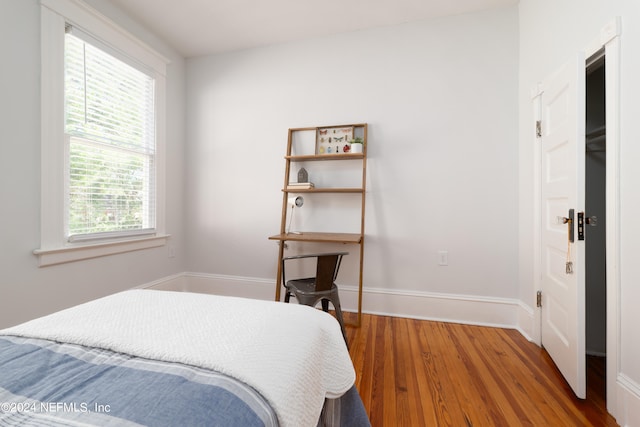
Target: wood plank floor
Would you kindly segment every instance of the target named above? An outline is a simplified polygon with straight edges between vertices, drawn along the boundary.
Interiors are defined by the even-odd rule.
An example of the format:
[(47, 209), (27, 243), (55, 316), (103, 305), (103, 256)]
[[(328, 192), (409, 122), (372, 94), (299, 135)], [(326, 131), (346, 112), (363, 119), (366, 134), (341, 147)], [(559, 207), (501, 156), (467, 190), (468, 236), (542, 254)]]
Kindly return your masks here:
[[(576, 398), (545, 351), (527, 340), (515, 330), (474, 326), (363, 314), (361, 328), (346, 327), (351, 356), (357, 373), (356, 384), (369, 415), (373, 427), (465, 426), (617, 426), (615, 420), (607, 413), (604, 398), (604, 363), (596, 358), (589, 358), (588, 362), (594, 375), (588, 377), (588, 395), (585, 401)], [(356, 314), (345, 313), (345, 322), (356, 322)]]

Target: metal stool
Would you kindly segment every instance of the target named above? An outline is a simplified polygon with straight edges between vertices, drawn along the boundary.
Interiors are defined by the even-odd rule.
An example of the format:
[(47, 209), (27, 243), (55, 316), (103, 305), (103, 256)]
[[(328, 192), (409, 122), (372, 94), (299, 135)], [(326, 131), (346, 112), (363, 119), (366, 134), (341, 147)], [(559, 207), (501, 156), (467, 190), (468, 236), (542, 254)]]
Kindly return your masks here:
[[(283, 258), (282, 263), (282, 282), (286, 289), (284, 302), (288, 303), (292, 293), (301, 305), (302, 304), (314, 307), (321, 300), (323, 311), (328, 312), (329, 302), (331, 302), (335, 310), (337, 319), (340, 325), (342, 333), (346, 343), (347, 341), (342, 312), (340, 304), (338, 289), (335, 283), (343, 255), (348, 255), (348, 252), (336, 252), (332, 253), (326, 253), (292, 256)], [(296, 259), (313, 258), (317, 258), (316, 267), (316, 276), (301, 279), (285, 280), (285, 261)]]

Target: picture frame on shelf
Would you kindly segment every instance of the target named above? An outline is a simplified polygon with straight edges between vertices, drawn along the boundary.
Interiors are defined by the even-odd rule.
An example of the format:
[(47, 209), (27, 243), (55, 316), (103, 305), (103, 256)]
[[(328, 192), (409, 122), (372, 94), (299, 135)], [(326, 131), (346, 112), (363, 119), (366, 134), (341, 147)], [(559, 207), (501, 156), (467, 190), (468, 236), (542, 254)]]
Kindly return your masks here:
[(351, 152), (351, 142), (354, 138), (354, 126), (339, 126), (335, 127), (328, 127), (318, 128), (316, 132), (316, 155), (347, 154)]

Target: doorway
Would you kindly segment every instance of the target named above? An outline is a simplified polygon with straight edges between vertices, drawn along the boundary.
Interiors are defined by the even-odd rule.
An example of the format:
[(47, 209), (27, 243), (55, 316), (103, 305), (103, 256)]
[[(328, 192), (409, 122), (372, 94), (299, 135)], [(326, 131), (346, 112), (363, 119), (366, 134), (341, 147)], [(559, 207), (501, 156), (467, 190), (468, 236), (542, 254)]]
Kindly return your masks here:
[[(606, 376), (606, 409), (615, 417), (624, 416), (620, 409), (626, 407), (626, 403), (620, 401), (618, 350), (620, 346), (619, 320), (620, 290), (620, 181), (619, 173), (620, 137), (620, 18), (615, 18), (602, 29), (598, 37), (583, 51), (577, 52), (577, 61), (570, 61), (562, 67), (560, 72), (573, 62), (576, 66), (574, 73), (556, 72), (533, 88), (532, 98), (536, 123), (534, 136), (540, 148), (535, 157), (539, 185), (536, 190), (539, 201), (537, 205), (536, 274), (539, 279), (537, 297), (540, 325), (540, 343), (547, 351), (577, 396), (586, 398), (587, 354), (602, 352), (601, 359), (605, 359), (601, 377)], [(585, 276), (597, 277), (597, 273), (586, 273), (586, 242), (576, 239), (574, 244), (568, 246), (567, 228), (574, 207), (577, 213), (585, 212), (587, 217), (600, 216), (598, 226), (585, 225), (585, 234), (593, 244), (599, 231), (604, 244), (594, 243), (600, 252), (599, 259), (604, 261), (600, 272), (606, 276), (589, 296), (590, 302), (598, 303), (598, 309), (587, 309)], [(559, 139), (547, 134), (566, 128), (554, 116), (564, 111), (575, 112), (570, 118), (568, 136), (575, 135), (578, 139), (570, 154), (561, 159), (549, 144)], [(604, 86), (600, 86), (599, 107), (589, 113), (591, 120), (587, 133), (586, 112), (587, 72), (592, 81), (604, 81)], [(561, 204), (556, 194), (547, 192), (545, 185), (559, 182), (560, 174), (576, 183), (565, 190), (575, 199)], [(572, 294), (553, 296), (554, 282), (568, 281), (575, 277), (574, 283), (560, 288), (570, 290)], [(596, 200), (603, 213), (590, 213), (586, 206), (586, 192), (590, 193), (590, 202)], [(565, 85), (572, 91), (557, 103), (558, 88), (564, 83), (558, 79), (570, 78)], [(589, 174), (587, 168), (586, 134), (589, 134)], [(574, 310), (567, 315), (562, 311), (563, 305)], [(595, 190), (604, 183), (604, 200), (601, 190)], [(598, 92), (592, 89), (589, 96), (593, 97)], [(595, 345), (605, 341), (604, 349)], [(598, 124), (606, 124), (598, 133)], [(599, 111), (595, 119), (591, 118), (594, 111)], [(570, 328), (560, 329), (571, 321)], [(564, 247), (560, 246), (560, 238), (564, 238)], [(565, 334), (558, 338), (558, 332)]]
[(607, 319), (606, 300), (607, 294), (606, 271), (606, 124), (606, 96), (605, 61), (604, 50), (600, 50), (586, 61), (586, 71), (585, 176), (585, 319), (587, 370), (587, 393), (606, 401), (606, 389), (603, 376), (606, 375), (606, 345)]

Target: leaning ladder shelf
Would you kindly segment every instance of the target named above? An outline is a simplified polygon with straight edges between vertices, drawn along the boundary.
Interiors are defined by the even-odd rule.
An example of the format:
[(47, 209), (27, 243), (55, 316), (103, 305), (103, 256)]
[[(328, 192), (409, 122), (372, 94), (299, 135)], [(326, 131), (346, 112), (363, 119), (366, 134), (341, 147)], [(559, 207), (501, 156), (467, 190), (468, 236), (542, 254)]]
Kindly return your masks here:
[[(288, 132), (288, 141), (285, 159), (285, 169), (283, 189), (282, 210), (280, 233), (269, 237), (270, 240), (276, 240), (280, 242), (278, 254), (277, 276), (276, 281), (275, 300), (280, 302), (282, 282), (282, 262), (286, 241), (349, 244), (359, 246), (358, 301), (358, 313), (356, 327), (361, 326), (363, 282), (365, 211), (367, 149), (367, 123), (359, 124), (298, 128), (291, 128)], [(353, 194), (360, 195), (361, 201), (360, 214), (360, 228), (359, 233), (305, 232), (287, 233), (286, 227), (288, 210), (288, 198), (290, 193), (321, 194)], [(288, 189), (292, 163), (316, 161), (343, 161), (346, 160), (361, 160), (361, 179), (359, 187), (335, 188)], [(317, 132), (323, 129), (337, 129), (340, 128), (352, 128), (363, 140), (363, 153), (316, 154), (292, 155), (294, 135), (298, 132)]]

